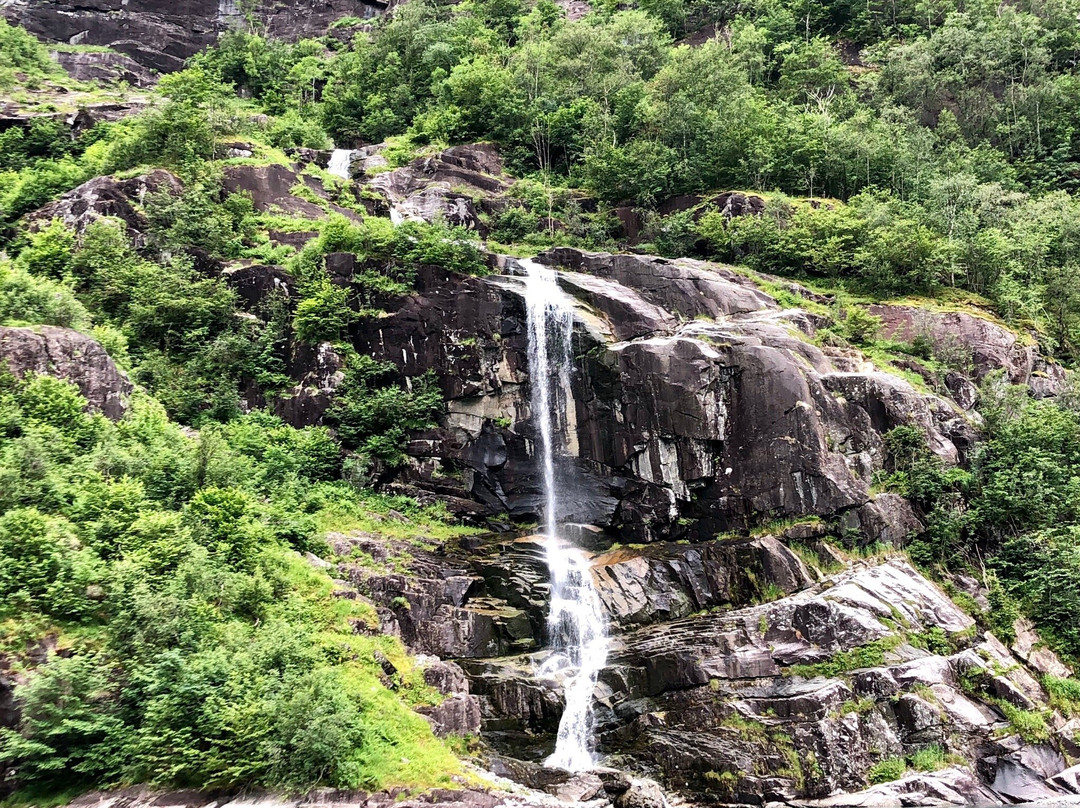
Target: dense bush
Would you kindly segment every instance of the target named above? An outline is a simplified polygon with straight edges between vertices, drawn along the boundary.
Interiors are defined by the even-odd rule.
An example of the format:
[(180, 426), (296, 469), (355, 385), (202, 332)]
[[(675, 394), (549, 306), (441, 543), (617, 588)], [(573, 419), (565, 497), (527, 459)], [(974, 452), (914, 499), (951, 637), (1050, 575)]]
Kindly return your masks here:
[(2, 730), (0, 759), (17, 770), (17, 782), (30, 793), (133, 782), (210, 787), (260, 784), (301, 789), (322, 783), (352, 788), (434, 783), (454, 770), (453, 757), (432, 736), (425, 720), (409, 711), (410, 684), (402, 680), (397, 697), (382, 686), (375, 651), (408, 668), (399, 645), (390, 639), (356, 635), (350, 621), (373, 619), (363, 608), (330, 596), (330, 579), (312, 569), (289, 546), (309, 546), (316, 529), (284, 525), (272, 501), (288, 503), (291, 514), (318, 513), (322, 502), (358, 503), (358, 494), (332, 479), (339, 469), (340, 448), (325, 429), (293, 430), (266, 413), (255, 413), (189, 439), (150, 400), (135, 398), (130, 414), (116, 425), (84, 411), (85, 402), (70, 383), (33, 375), (22, 381), (2, 379), (0, 461), (4, 500), (0, 522), (0, 643), (17, 649), (23, 632), (43, 620), (67, 642), (68, 653), (50, 657), (16, 693), (23, 717), (17, 730)]

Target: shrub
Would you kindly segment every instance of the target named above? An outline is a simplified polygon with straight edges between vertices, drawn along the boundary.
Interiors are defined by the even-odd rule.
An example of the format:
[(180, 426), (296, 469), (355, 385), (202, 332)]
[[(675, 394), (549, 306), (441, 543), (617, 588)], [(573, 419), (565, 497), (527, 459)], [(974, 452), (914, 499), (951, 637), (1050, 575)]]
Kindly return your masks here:
[(32, 275), (19, 263), (13, 264), (0, 258), (0, 323), (11, 326), (28, 324), (37, 325), (49, 325), (86, 330), (90, 324), (90, 315), (68, 287), (49, 278)]
[(945, 767), (947, 763), (945, 750), (939, 745), (934, 744), (929, 746), (919, 749), (910, 756), (910, 762), (913, 769), (925, 772), (931, 772)]

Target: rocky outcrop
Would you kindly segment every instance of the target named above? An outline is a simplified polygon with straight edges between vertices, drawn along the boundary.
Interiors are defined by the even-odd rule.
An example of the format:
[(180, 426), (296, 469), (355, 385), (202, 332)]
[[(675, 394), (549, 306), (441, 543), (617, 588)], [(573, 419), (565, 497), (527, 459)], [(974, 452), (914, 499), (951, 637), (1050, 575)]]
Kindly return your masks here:
[[(873, 305), (868, 308), (871, 313), (882, 318), (884, 336), (903, 341), (923, 340), (939, 359), (964, 375), (980, 381), (993, 371), (1003, 370), (1008, 381), (1014, 384), (1028, 385), (1037, 397), (1056, 395), (1064, 387), (1065, 373), (1063, 367), (1044, 359), (1035, 340), (1026, 340), (990, 317), (957, 311), (943, 311), (896, 305)], [(971, 395), (964, 390), (960, 395)]]
[(91, 51), (69, 51), (60, 50), (52, 52), (52, 56), (72, 78), (78, 81), (110, 83), (120, 82), (141, 88), (150, 87), (155, 83), (155, 77), (152, 71), (140, 64), (130, 57), (120, 53)]
[(276, 3), (258, 2), (245, 9), (228, 0), (190, 0), (180, 5), (155, 0), (12, 0), (0, 6), (0, 13), (46, 41), (106, 46), (129, 57), (144, 67), (163, 73), (181, 69), (185, 59), (214, 43), (222, 32), (246, 24), (245, 13), (250, 12), (254, 23), (269, 36), (292, 41), (324, 35), (331, 23), (343, 17), (369, 18), (379, 15), (388, 5), (380, 0), (322, 0), (317, 3), (288, 0)]
[(26, 221), (31, 231), (46, 226), (55, 218), (80, 235), (95, 221), (107, 217), (120, 219), (126, 226), (128, 238), (137, 246), (144, 246), (149, 228), (148, 221), (138, 207), (150, 196), (158, 193), (177, 194), (183, 190), (180, 181), (171, 173), (162, 169), (156, 169), (146, 174), (126, 180), (119, 180), (110, 176), (97, 177), (69, 191), (53, 202), (28, 215)]
[[(739, 192), (725, 192), (712, 195), (690, 194), (671, 197), (659, 203), (656, 207), (655, 213), (663, 217), (678, 213), (689, 211), (694, 222), (699, 221), (706, 213), (717, 212), (729, 219), (739, 216), (752, 215), (760, 215), (765, 210), (765, 199), (758, 195)], [(639, 243), (645, 222), (639, 208), (630, 205), (616, 208), (614, 212), (622, 226), (622, 234), (631, 245)]]
[[(473, 144), (453, 147), (429, 157), (419, 158), (400, 168), (379, 173), (367, 182), (368, 186), (385, 197), (394, 216), (405, 220), (444, 221), (448, 224), (475, 230), (486, 236), (487, 229), (479, 215), (482, 210), (489, 212), (498, 208), (497, 198), (505, 192), (512, 180), (503, 173), (501, 157), (495, 147), (489, 144)], [(360, 163), (371, 165), (376, 155), (365, 152)]]
[[(596, 691), (600, 752), (630, 780), (638, 773), (657, 773), (666, 787), (694, 801), (754, 804), (777, 802), (808, 806), (1000, 802), (1076, 793), (1070, 762), (1058, 749), (1070, 747), (1075, 729), (1057, 715), (1048, 726), (1061, 728), (1049, 743), (1025, 741), (1004, 717), (1002, 700), (1024, 710), (1045, 710), (1048, 697), (1031, 669), (900, 557), (851, 562), (815, 537), (817, 525), (810, 523), (785, 529), (804, 543), (798, 555), (777, 537), (616, 548), (593, 556), (592, 574), (610, 623), (613, 645)], [(467, 537), (459, 541), (392, 541), (367, 533), (332, 538), (336, 571), (377, 608), (384, 632), (399, 635), (411, 650), (457, 660), (433, 664), (429, 681), (441, 690), (462, 693), (459, 671), (468, 679), (468, 702), (446, 701), (449, 720), (478, 720), (481, 737), (498, 753), (488, 757), (493, 772), (572, 802), (598, 786), (535, 766), (548, 753), (562, 713), (562, 674), (545, 674), (547, 582), (539, 536)], [(889, 759), (900, 761), (901, 779), (873, 787), (868, 779), (872, 768)], [(903, 772), (903, 760), (930, 746), (941, 770)], [(614, 805), (622, 804), (607, 769), (598, 769), (595, 776)], [(1062, 665), (1045, 647), (1040, 665)], [(839, 563), (849, 567), (826, 576), (821, 570)]]
[[(538, 259), (564, 267), (559, 283), (577, 300), (569, 457), (562, 462), (563, 520), (598, 525), (624, 541), (709, 537), (765, 521), (814, 515), (839, 522), (870, 540), (901, 542), (921, 525), (903, 499), (872, 500), (869, 481), (885, 460), (883, 435), (898, 425), (915, 425), (925, 433), (929, 446), (948, 464), (973, 440), (973, 428), (951, 401), (921, 392), (902, 379), (877, 371), (856, 352), (821, 349), (810, 342), (819, 321), (802, 310), (785, 310), (749, 280), (722, 266), (699, 261), (593, 254), (561, 248)], [(537, 494), (527, 373), (527, 340), (520, 267), (509, 259), (502, 275), (477, 278), (421, 267), (413, 295), (381, 302), (389, 314), (355, 329), (353, 342), (359, 352), (396, 364), (405, 379), (436, 370), (448, 405), (444, 427), (419, 436), (409, 447), (408, 483), (437, 493), (479, 501), (492, 512), (524, 517), (537, 511)]]
[(73, 330), (49, 326), (14, 328), (0, 326), (0, 363), (9, 372), (21, 377), (28, 373), (50, 374), (68, 380), (76, 384), (92, 410), (98, 411), (115, 420), (121, 418), (127, 407), (126, 400), (134, 387), (96, 340)]
[[(278, 212), (303, 218), (322, 219), (329, 211), (355, 220), (359, 218), (355, 212), (332, 201), (330, 195), (317, 178), (309, 174), (299, 173), (298, 169), (275, 163), (262, 165), (230, 165), (225, 168), (222, 186), (225, 193), (244, 193), (252, 198), (255, 209), (261, 212)], [(305, 197), (312, 196), (320, 200), (318, 204)]]

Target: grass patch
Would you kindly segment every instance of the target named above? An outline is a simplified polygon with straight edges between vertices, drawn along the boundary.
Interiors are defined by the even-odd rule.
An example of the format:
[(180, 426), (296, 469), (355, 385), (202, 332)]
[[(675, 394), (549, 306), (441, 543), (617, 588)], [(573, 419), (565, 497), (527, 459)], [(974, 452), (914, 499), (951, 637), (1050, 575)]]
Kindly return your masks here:
[(865, 645), (846, 651), (837, 652), (829, 659), (818, 663), (793, 665), (784, 670), (785, 675), (812, 678), (822, 676), (830, 678), (854, 670), (884, 666), (886, 654), (898, 647), (903, 641), (902, 637), (895, 635), (870, 642)]
[(907, 770), (907, 763), (903, 757), (890, 757), (878, 762), (871, 767), (867, 773), (867, 778), (870, 783), (876, 785), (895, 781), (903, 777)]
[(385, 495), (363, 490), (354, 501), (341, 500), (327, 504), (315, 517), (317, 527), (324, 532), (338, 532), (363, 531), (397, 539), (422, 542), (426, 539), (436, 541), (451, 539), (481, 533), (480, 529), (457, 524), (442, 503), (424, 506), (407, 497)]
[(1044, 712), (1035, 710), (1024, 710), (1003, 699), (991, 699), (992, 703), (999, 709), (1009, 723), (1010, 730), (1021, 737), (1026, 743), (1041, 743), (1049, 740), (1051, 736), (1051, 731)]
[(1080, 717), (1080, 680), (1073, 678), (1063, 678), (1047, 675), (1042, 678), (1042, 683), (1049, 696), (1049, 703), (1051, 707), (1058, 710), (1067, 717)]

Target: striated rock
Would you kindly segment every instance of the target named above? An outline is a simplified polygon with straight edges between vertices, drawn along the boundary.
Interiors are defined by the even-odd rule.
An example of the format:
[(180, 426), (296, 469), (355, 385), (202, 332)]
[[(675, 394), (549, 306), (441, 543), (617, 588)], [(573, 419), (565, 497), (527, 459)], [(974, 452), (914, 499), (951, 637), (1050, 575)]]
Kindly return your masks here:
[(325, 342), (317, 345), (299, 344), (295, 346), (289, 367), (290, 375), (296, 384), (290, 391), (274, 398), (271, 404), (275, 414), (290, 423), (297, 425), (305, 425), (315, 423), (327, 409), (334, 393), (343, 382), (345, 361), (333, 348), (331, 344)]
[(1059, 657), (1050, 649), (1041, 643), (1033, 624), (1025, 618), (1020, 618), (1015, 621), (1013, 626), (1015, 638), (1010, 650), (1034, 670), (1040, 674), (1061, 677), (1067, 677), (1073, 674), (1072, 669), (1063, 663)]
[(314, 5), (295, 0), (273, 3), (256, 3), (249, 9), (217, 0), (189, 0), (182, 4), (166, 4), (156, 0), (48, 0), (43, 2), (13, 0), (0, 7), (0, 11), (11, 21), (21, 25), (46, 41), (107, 46), (126, 55), (142, 66), (164, 73), (181, 69), (185, 59), (214, 43), (222, 32), (246, 24), (244, 13), (250, 12), (254, 18), (253, 23), (268, 36), (292, 40), (322, 36), (334, 20), (348, 16), (367, 18), (379, 15), (388, 5), (380, 0), (326, 0)]
[(644, 779), (633, 779), (626, 790), (615, 798), (614, 805), (618, 808), (666, 808), (668, 803), (663, 790), (655, 781)]
[[(446, 808), (549, 808), (562, 804), (543, 793), (518, 787), (512, 790), (495, 786), (484, 789), (462, 783), (458, 788), (432, 789), (416, 794), (398, 788), (380, 792), (345, 791), (325, 788), (313, 790), (304, 795), (258, 792), (200, 791), (194, 790), (163, 792), (140, 787), (108, 792), (90, 792), (68, 803), (69, 808), (426, 808), (431, 805)], [(609, 803), (599, 802), (598, 808)]]
[[(262, 212), (275, 211), (304, 218), (319, 219), (325, 217), (327, 210), (354, 220), (360, 219), (355, 212), (332, 202), (329, 195), (320, 182), (312, 176), (300, 174), (286, 166), (274, 163), (263, 165), (229, 165), (225, 167), (222, 188), (225, 193), (245, 193), (251, 197), (256, 210)], [(292, 189), (299, 184), (303, 186), (308, 192), (325, 201), (322, 206), (294, 194)]]
[(245, 310), (252, 312), (259, 310), (264, 303), (274, 296), (288, 301), (295, 297), (295, 281), (282, 267), (269, 265), (235, 262), (225, 269), (223, 276), (230, 287), (236, 291)]
[(56, 376), (75, 383), (91, 408), (114, 420), (121, 418), (127, 409), (126, 397), (134, 390), (131, 383), (96, 340), (73, 330), (49, 326), (14, 328), (0, 326), (0, 362), (10, 372), (20, 377), (30, 372)]
[(941, 771), (930, 773), (911, 773), (897, 781), (876, 786), (867, 790), (846, 794), (839, 794), (825, 799), (792, 801), (791, 805), (824, 808), (899, 808), (903, 806), (992, 804), (1000, 801), (1000, 797), (988, 788), (971, 772), (956, 766)]
[(689, 319), (703, 315), (711, 317), (758, 311), (775, 307), (775, 301), (756, 287), (750, 280), (728, 268), (688, 258), (668, 259), (646, 256), (591, 253), (572, 248), (555, 248), (537, 256), (538, 262), (608, 279), (636, 292), (647, 302)]
[(154, 74), (144, 66), (128, 56), (121, 53), (108, 52), (62, 51), (51, 52), (52, 57), (59, 63), (72, 78), (78, 81), (101, 82), (109, 83), (120, 82), (141, 88), (152, 87), (156, 82)]
[(428, 719), (436, 736), (441, 737), (457, 736), (461, 737), (478, 734), (481, 724), (481, 716), (479, 703), (477, 697), (469, 695), (455, 695), (447, 698), (439, 705), (418, 707), (416, 711)]
[[(718, 532), (743, 531), (761, 521), (818, 515), (874, 541), (898, 544), (923, 527), (904, 501), (888, 497), (870, 503), (870, 481), (885, 459), (882, 435), (896, 425), (916, 425), (945, 462), (955, 462), (972, 437), (958, 407), (843, 356), (828, 355), (808, 341), (816, 325), (804, 311), (781, 309), (746, 278), (708, 262), (605, 255), (560, 248), (539, 258), (573, 268), (559, 276), (563, 287), (576, 299), (574, 405), (570, 414), (569, 457), (559, 458), (559, 473), (566, 482), (559, 520), (599, 525), (627, 541), (714, 537)], [(420, 268), (413, 295), (382, 302), (389, 314), (359, 328), (353, 340), (358, 351), (397, 366), (402, 383), (435, 368), (448, 407), (444, 426), (416, 437), (402, 482), (460, 500), (475, 499), (491, 512), (526, 518), (537, 511), (540, 490), (533, 459), (523, 284), (516, 276), (461, 277), (437, 268)], [(504, 260), (507, 273), (523, 272), (512, 259)], [(352, 270), (337, 259), (343, 280)]]
[(720, 542), (692, 545), (655, 545), (639, 551), (621, 549), (595, 558), (595, 582), (606, 611), (615, 622), (625, 625), (639, 624), (679, 618), (710, 607), (733, 603), (745, 604), (763, 596), (762, 588), (767, 583), (787, 595), (811, 585), (814, 579), (804, 563), (776, 539), (766, 537), (758, 540), (738, 542)]

